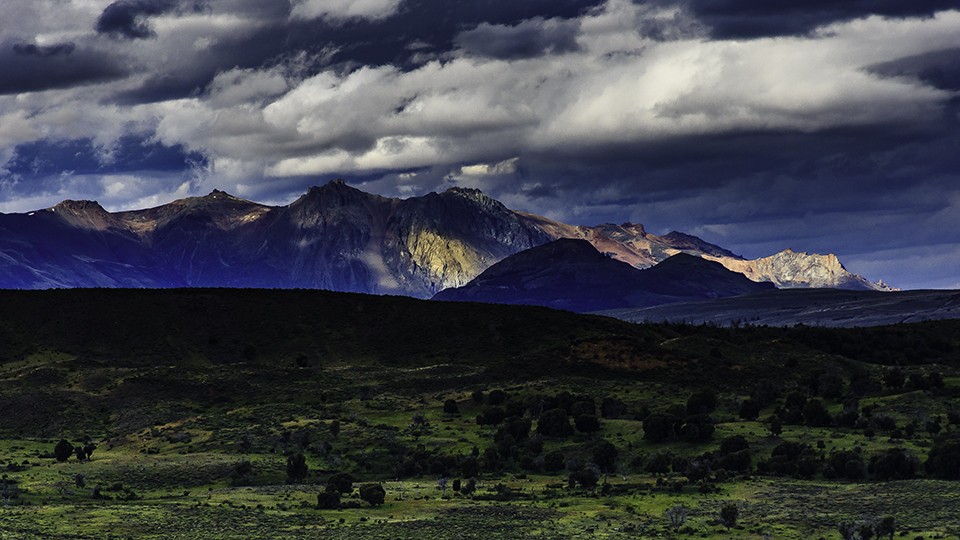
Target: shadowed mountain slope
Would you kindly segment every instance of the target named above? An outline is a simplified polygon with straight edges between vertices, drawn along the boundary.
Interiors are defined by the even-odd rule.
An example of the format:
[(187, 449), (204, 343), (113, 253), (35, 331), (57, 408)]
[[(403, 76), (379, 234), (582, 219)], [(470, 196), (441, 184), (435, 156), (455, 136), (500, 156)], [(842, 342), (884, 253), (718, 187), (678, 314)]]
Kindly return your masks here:
[(773, 284), (753, 282), (742, 275), (727, 270), (721, 265), (692, 255), (678, 254), (649, 269), (640, 270), (601, 254), (586, 240), (562, 239), (509, 257), (491, 267), (464, 287), (444, 290), (435, 296), (436, 300), (539, 305), (582, 312), (625, 307), (650, 306), (698, 298), (716, 298), (772, 289)]

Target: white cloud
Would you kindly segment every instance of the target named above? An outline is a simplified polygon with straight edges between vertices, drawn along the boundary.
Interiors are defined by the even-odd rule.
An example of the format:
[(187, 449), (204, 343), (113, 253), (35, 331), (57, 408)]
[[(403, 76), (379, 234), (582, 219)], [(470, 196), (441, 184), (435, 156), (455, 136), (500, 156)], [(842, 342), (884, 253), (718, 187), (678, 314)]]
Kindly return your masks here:
[(369, 19), (384, 19), (397, 11), (401, 0), (295, 0), (291, 17), (305, 19), (321, 18), (340, 19), (362, 18)]

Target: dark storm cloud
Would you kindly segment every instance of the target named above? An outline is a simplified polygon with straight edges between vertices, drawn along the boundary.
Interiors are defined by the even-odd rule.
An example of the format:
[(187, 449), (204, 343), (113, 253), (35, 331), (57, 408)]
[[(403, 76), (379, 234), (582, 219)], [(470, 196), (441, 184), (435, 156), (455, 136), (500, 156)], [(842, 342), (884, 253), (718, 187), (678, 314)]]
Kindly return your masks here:
[(417, 59), (431, 54), (444, 54), (452, 50), (462, 32), (469, 32), (477, 27), (511, 42), (503, 49), (516, 49), (521, 55), (524, 47), (551, 46), (567, 51), (576, 44), (570, 41), (571, 27), (565, 24), (544, 26), (542, 21), (550, 19), (572, 19), (602, 4), (605, 0), (487, 0), (483, 2), (472, 0), (405, 0), (396, 14), (381, 20), (320, 20), (293, 22), (287, 29), (285, 40), (289, 48), (304, 50), (316, 50), (328, 47), (338, 50), (330, 62), (337, 63), (349, 62), (364, 65), (379, 65), (390, 64), (409, 69), (419, 65)]
[(456, 43), (466, 54), (507, 60), (540, 56), (546, 54), (557, 54), (577, 51), (578, 47), (576, 38), (579, 25), (575, 22), (566, 21), (562, 22), (546, 21), (540, 18), (534, 18), (514, 26), (492, 25), (486, 22), (459, 35)]
[(125, 75), (128, 71), (111, 55), (100, 51), (78, 47), (72, 43), (65, 43), (47, 46), (42, 46), (26, 43), (0, 44), (0, 63), (3, 67), (3, 73), (0, 77), (0, 95), (64, 88), (116, 79)]
[(96, 22), (96, 32), (117, 37), (131, 39), (145, 39), (155, 36), (154, 32), (148, 24), (146, 19), (150, 16), (160, 15), (174, 10), (178, 4), (178, 0), (119, 0), (106, 7)]
[(40, 46), (33, 44), (18, 43), (13, 45), (13, 51), (17, 54), (27, 56), (31, 56), (46, 57), (62, 55), (70, 55), (76, 48), (75, 44), (71, 43), (65, 43), (48, 46)]
[(84, 139), (53, 141), (44, 139), (16, 146), (14, 158), (5, 165), (6, 174), (24, 177), (51, 177), (66, 172), (74, 175), (109, 174), (143, 171), (157, 171), (168, 172), (188, 170), (195, 164), (203, 162), (203, 157), (199, 154), (186, 151), (182, 146), (167, 147), (142, 135), (129, 134), (122, 136), (110, 149), (98, 148), (92, 139)]
[[(479, 50), (482, 46), (471, 31), (488, 32), (510, 41), (502, 45), (487, 45), (487, 53), (522, 56), (545, 51), (560, 52), (575, 50), (576, 23), (561, 21), (573, 18), (601, 4), (604, 0), (490, 0), (483, 2), (468, 0), (406, 0), (395, 15), (380, 20), (288, 19), (290, 8), (288, 2), (278, 2), (270, 9), (256, 8), (255, 15), (264, 25), (247, 33), (223, 37), (207, 51), (198, 52), (188, 66), (177, 66), (175, 71), (153, 74), (140, 87), (120, 93), (117, 99), (126, 104), (145, 103), (196, 96), (224, 69), (267, 67), (307, 59), (299, 76), (307, 77), (326, 69), (349, 71), (361, 66), (394, 65), (406, 71), (420, 66), (424, 60), (447, 54), (453, 49), (462, 32), (468, 32), (468, 39)], [(244, 14), (255, 8), (243, 4), (236, 8)], [(544, 23), (545, 18), (560, 21)]]
[(929, 16), (938, 11), (960, 7), (958, 0), (719, 0), (687, 0), (686, 4), (695, 16), (712, 29), (712, 35), (717, 38), (751, 38), (807, 34), (819, 26), (874, 15), (890, 17), (906, 17)]
[(907, 77), (914, 78), (936, 88), (946, 90), (960, 90), (960, 49), (947, 49), (904, 58), (870, 67), (871, 72), (888, 77)]

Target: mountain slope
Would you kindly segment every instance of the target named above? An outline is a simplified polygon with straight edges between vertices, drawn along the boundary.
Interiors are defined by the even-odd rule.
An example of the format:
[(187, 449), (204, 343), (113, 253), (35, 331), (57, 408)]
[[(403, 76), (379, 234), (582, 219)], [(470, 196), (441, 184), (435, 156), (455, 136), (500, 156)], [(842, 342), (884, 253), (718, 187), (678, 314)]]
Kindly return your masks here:
[(583, 312), (626, 307), (649, 306), (694, 299), (722, 297), (772, 289), (773, 285), (752, 282), (742, 275), (726, 270), (722, 265), (694, 256), (683, 254), (676, 255), (647, 270), (640, 270), (600, 253), (585, 239), (561, 239), (509, 257), (491, 267), (463, 287), (447, 289), (434, 296), (435, 300), (538, 305)]

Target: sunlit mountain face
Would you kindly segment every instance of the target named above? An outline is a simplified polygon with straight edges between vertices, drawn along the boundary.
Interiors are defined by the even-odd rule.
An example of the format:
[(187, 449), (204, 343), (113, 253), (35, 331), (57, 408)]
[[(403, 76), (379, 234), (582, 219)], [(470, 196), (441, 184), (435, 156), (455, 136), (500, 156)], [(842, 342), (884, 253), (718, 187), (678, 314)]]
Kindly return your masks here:
[[(763, 3), (745, 0), (528, 0), (400, 0), (259, 2), (250, 0), (43, 0), (0, 5), (0, 66), (0, 213), (24, 213), (54, 206), (64, 200), (95, 200), (112, 213), (154, 207), (220, 190), (273, 207), (288, 205), (311, 187), (339, 178), (364, 191), (392, 199), (417, 197), (454, 188), (477, 188), (509, 207), (570, 224), (643, 223), (654, 236), (680, 230), (755, 261), (791, 247), (796, 253), (836, 253), (852, 272), (902, 288), (960, 287), (956, 273), (960, 258), (960, 155), (955, 150), (960, 141), (960, 4), (954, 1), (915, 0)], [(378, 279), (349, 264), (339, 269), (355, 286)], [(446, 283), (467, 278), (462, 270), (433, 268), (437, 261), (424, 263)], [(430, 289), (430, 282), (394, 283), (390, 278), (379, 285), (385, 290)], [(215, 264), (193, 268), (194, 276), (216, 276)], [(211, 261), (227, 246), (205, 243)], [(465, 255), (459, 267), (482, 264)], [(304, 261), (303, 273), (321, 272)], [(487, 258), (507, 255), (492, 248)]]

